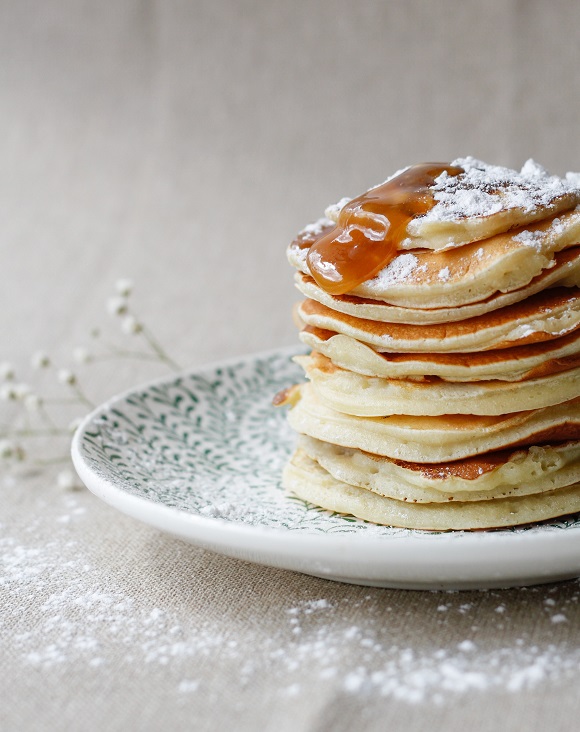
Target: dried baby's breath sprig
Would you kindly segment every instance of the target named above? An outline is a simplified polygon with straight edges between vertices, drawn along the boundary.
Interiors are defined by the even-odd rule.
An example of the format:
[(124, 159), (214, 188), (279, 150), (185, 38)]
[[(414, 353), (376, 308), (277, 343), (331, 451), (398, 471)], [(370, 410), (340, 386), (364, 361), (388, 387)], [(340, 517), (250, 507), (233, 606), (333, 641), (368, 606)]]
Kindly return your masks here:
[(115, 288), (118, 294), (123, 297), (128, 297), (132, 294), (133, 288), (133, 284), (132, 280), (125, 278), (119, 278), (115, 284)]
[(161, 361), (175, 371), (181, 371), (180, 366), (165, 351), (151, 331), (135, 313), (131, 307), (129, 299), (133, 291), (133, 285), (131, 280), (123, 278), (118, 280), (116, 284), (117, 295), (110, 297), (107, 301), (107, 311), (111, 316), (121, 318), (121, 329), (123, 333), (130, 335), (140, 335), (149, 351), (141, 352), (122, 351), (116, 350), (115, 355), (122, 357), (152, 359)]
[(43, 401), (39, 395), (31, 393), (25, 397), (24, 401), (24, 405), (28, 412), (39, 412), (43, 405)]
[(143, 324), (141, 332), (150, 346), (160, 359), (162, 361), (175, 371), (181, 371), (180, 367), (173, 359), (168, 356), (149, 330)]
[(0, 380), (5, 381), (11, 381), (15, 379), (15, 371), (13, 366), (8, 362), (2, 362), (0, 365)]
[(108, 313), (113, 316), (120, 316), (128, 314), (128, 302), (126, 298), (121, 296), (113, 296), (108, 299), (106, 304)]
[(31, 387), (23, 383), (9, 383), (0, 387), (0, 400), (7, 401), (24, 401), (31, 393)]
[(77, 378), (73, 372), (68, 369), (60, 369), (57, 374), (57, 377), (60, 383), (65, 385), (74, 386), (77, 382)]
[[(124, 359), (135, 359), (161, 364), (177, 371), (181, 368), (165, 351), (141, 318), (136, 315), (129, 301), (134, 291), (131, 279), (121, 278), (114, 285), (115, 294), (106, 300), (106, 309), (111, 316), (120, 320), (120, 334), (131, 338), (131, 346), (127, 348), (104, 340), (99, 326), (88, 331), (93, 344), (90, 349), (81, 344), (72, 350), (72, 360), (81, 370), (64, 365), (59, 367), (45, 351), (35, 351), (30, 360), (30, 367), (38, 374), (31, 384), (16, 380), (16, 369), (9, 361), (0, 362), (0, 402), (10, 406), (11, 421), (3, 420), (4, 426), (0, 428), (0, 470), (12, 470), (21, 463), (43, 470), (58, 464), (70, 463), (67, 441), (83, 420), (83, 413), (95, 406), (84, 385), (84, 369), (100, 362)], [(56, 483), (62, 490), (75, 490), (81, 485), (72, 468), (66, 467), (55, 476)], [(43, 394), (49, 381), (60, 390), (62, 394)], [(49, 451), (51, 456), (47, 458), (40, 455), (38, 443), (44, 443), (44, 452)], [(71, 410), (77, 410), (77, 414), (71, 419)], [(62, 447), (62, 454), (56, 454)]]
[(42, 351), (38, 351), (34, 353), (31, 359), (31, 364), (34, 369), (43, 369), (47, 368), (51, 366), (51, 361), (49, 355)]
[(4, 385), (0, 388), (0, 401), (15, 401), (17, 397), (14, 387), (10, 384)]
[(90, 363), (92, 359), (92, 355), (86, 347), (80, 346), (74, 349), (72, 355), (73, 359), (77, 364), (82, 365)]
[(141, 333), (143, 330), (143, 325), (132, 315), (126, 315), (123, 319), (121, 324), (121, 328), (123, 332), (129, 335), (135, 335)]
[(57, 378), (60, 383), (70, 388), (73, 394), (75, 395), (79, 402), (83, 404), (90, 409), (94, 408), (96, 406), (84, 393), (79, 384), (79, 380), (76, 374), (69, 369), (60, 369), (57, 373)]
[(26, 455), (24, 450), (20, 444), (12, 440), (6, 439), (2, 439), (0, 442), (0, 460), (7, 461), (15, 461), (20, 462), (24, 460)]

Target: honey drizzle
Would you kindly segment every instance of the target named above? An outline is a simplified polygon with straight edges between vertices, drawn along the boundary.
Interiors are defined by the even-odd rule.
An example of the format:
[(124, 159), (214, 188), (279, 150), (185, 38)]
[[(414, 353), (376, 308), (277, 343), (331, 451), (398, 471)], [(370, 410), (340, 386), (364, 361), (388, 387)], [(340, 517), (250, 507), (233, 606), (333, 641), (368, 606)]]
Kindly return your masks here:
[(372, 278), (396, 256), (400, 243), (406, 236), (407, 225), (414, 218), (428, 212), (435, 204), (435, 199), (430, 189), (437, 177), (445, 172), (452, 177), (464, 172), (462, 168), (443, 163), (426, 163), (413, 166), (381, 185), (348, 202), (340, 211), (337, 226), (327, 227), (318, 235), (299, 236), (291, 245), (301, 249), (308, 247), (307, 262), (310, 271), (317, 284), (329, 294), (338, 295), (349, 292), (365, 281)]

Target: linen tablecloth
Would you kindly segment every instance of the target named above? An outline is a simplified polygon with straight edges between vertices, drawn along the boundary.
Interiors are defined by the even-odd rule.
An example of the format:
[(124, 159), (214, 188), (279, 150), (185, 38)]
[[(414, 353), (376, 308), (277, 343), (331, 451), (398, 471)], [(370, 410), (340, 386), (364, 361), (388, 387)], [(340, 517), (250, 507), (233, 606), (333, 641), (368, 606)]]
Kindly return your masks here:
[[(571, 0), (509, 2), (303, 3), (60, 0), (45, 2), (0, 3), (0, 261), (2, 288), (0, 360), (13, 364), (18, 382), (57, 396), (66, 393), (69, 368), (93, 403), (167, 371), (162, 364), (128, 360), (78, 363), (118, 336), (119, 322), (104, 307), (120, 277), (134, 280), (134, 309), (182, 368), (297, 342), (289, 311), (296, 297), (283, 250), (293, 234), (341, 196), (357, 194), (406, 164), (471, 154), (499, 164), (520, 165), (531, 155), (556, 173), (580, 169), (578, 45), (579, 6)], [(67, 448), (67, 438), (25, 444), (30, 459), (16, 475), (4, 469), (0, 491), (0, 727), (4, 730), (350, 730), (575, 729), (579, 713), (578, 581), (533, 588), (453, 593), (388, 590), (346, 585), (222, 557), (176, 540), (125, 516), (57, 477), (63, 466), (32, 468), (31, 459), (59, 457)], [(33, 372), (29, 360), (39, 349), (49, 354), (55, 368)], [(64, 404), (53, 412), (65, 424), (84, 409)], [(2, 428), (18, 422), (13, 404), (2, 402)]]

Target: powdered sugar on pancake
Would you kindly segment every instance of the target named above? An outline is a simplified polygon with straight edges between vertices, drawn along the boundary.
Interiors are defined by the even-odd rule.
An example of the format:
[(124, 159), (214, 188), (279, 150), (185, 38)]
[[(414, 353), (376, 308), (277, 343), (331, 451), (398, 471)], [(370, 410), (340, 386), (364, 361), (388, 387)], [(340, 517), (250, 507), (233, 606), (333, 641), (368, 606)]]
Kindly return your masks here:
[(471, 157), (455, 159), (451, 165), (462, 167), (466, 172), (457, 176), (450, 176), (445, 172), (436, 178), (432, 190), (436, 203), (431, 210), (416, 220), (422, 222), (454, 221), (469, 218), (490, 216), (503, 210), (516, 209), (528, 214), (539, 208), (549, 207), (554, 201), (562, 196), (577, 193), (580, 197), (580, 174), (568, 173), (565, 179), (551, 175), (541, 166), (531, 159), (526, 162), (520, 172), (501, 166), (491, 165)]
[[(326, 217), (321, 217), (316, 221), (306, 226), (298, 233), (297, 238), (306, 244), (313, 243), (327, 228), (336, 226), (334, 222)], [(308, 247), (304, 247), (293, 251), (291, 249), (288, 250), (289, 254), (292, 251), (292, 256), (295, 260), (294, 262), (290, 259), (291, 263), (298, 267), (304, 274), (311, 274), (307, 262)]]
[(308, 225), (301, 230), (298, 235), (303, 241), (315, 240), (315, 238), (321, 235), (326, 228), (334, 226), (334, 222), (327, 217), (323, 217)]
[[(402, 253), (396, 257), (372, 279), (364, 283), (369, 292), (373, 292), (382, 293), (386, 288), (400, 284), (407, 283), (411, 280), (415, 272), (424, 272), (427, 266), (418, 267), (418, 259), (413, 253)], [(306, 249), (294, 250), (292, 253), (296, 266), (305, 274), (310, 275), (310, 271), (308, 267), (306, 259), (308, 250)]]
[[(471, 156), (452, 161), (451, 165), (462, 167), (466, 172), (458, 176), (450, 176), (445, 172), (438, 176), (432, 189), (437, 203), (429, 212), (416, 220), (423, 222), (453, 221), (473, 217), (490, 216), (503, 210), (516, 209), (529, 213), (540, 207), (546, 208), (559, 197), (576, 193), (580, 199), (580, 173), (568, 172), (564, 178), (549, 174), (545, 168), (532, 159), (525, 162), (520, 172), (506, 167), (488, 164)], [(351, 199), (345, 197), (325, 210), (327, 218), (337, 221), (340, 211)], [(403, 167), (379, 185), (383, 185), (407, 169)]]
[(533, 230), (524, 230), (513, 237), (513, 241), (521, 243), (527, 246), (533, 247), (535, 249), (540, 252), (542, 251), (542, 245), (546, 236), (543, 231)]
[(365, 283), (369, 291), (382, 291), (388, 287), (409, 281), (418, 264), (418, 260), (416, 256), (410, 253), (406, 253), (396, 257), (390, 262), (388, 266), (381, 270), (375, 278)]
[(325, 210), (325, 216), (335, 222), (338, 220), (338, 216), (343, 207), (352, 199), (348, 197), (342, 197), (337, 203), (329, 205)]

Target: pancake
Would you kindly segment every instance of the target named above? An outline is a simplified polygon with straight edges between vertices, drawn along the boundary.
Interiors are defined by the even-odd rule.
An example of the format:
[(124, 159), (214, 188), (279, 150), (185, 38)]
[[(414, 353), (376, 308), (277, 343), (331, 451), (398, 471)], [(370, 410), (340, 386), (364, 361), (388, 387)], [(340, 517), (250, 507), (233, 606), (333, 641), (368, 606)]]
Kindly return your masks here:
[(520, 382), (488, 381), (479, 383), (454, 383), (433, 378), (421, 381), (405, 379), (390, 379), (364, 376), (336, 366), (323, 355), (314, 352), (309, 356), (296, 357), (295, 361), (302, 366), (321, 400), (331, 408), (351, 415), (375, 417), (397, 414), (435, 416), (450, 414), (499, 415), (544, 408), (580, 397), (580, 367), (541, 377)]
[(294, 388), (286, 403), (295, 403), (288, 415), (289, 424), (296, 432), (340, 446), (353, 448), (390, 458), (419, 463), (443, 463), (502, 449), (580, 439), (580, 399), (541, 409), (498, 416), (461, 415), (424, 416), (393, 415), (385, 417), (359, 417), (342, 413), (329, 407), (322, 402), (311, 384), (305, 384)]
[(479, 458), (469, 458), (444, 465), (420, 465), (393, 460), (352, 449), (342, 448), (304, 436), (297, 443), (301, 450), (339, 481), (370, 490), (378, 494), (398, 500), (418, 503), (476, 501), (535, 494), (557, 489), (580, 481), (580, 443), (576, 442), (550, 446), (534, 446), (525, 450), (493, 452)]
[(474, 382), (490, 380), (517, 381), (539, 377), (580, 366), (580, 328), (568, 335), (550, 341), (476, 353), (421, 354), (413, 353), (379, 353), (370, 346), (362, 343), (353, 338), (330, 331), (307, 326), (301, 330), (300, 338), (306, 345), (328, 357), (334, 364), (348, 370), (368, 376), (388, 378), (409, 378), (420, 379), (431, 376), (455, 382)]
[(313, 300), (305, 300), (298, 308), (298, 314), (302, 321), (308, 325), (344, 334), (374, 347), (380, 352), (413, 352), (444, 353), (448, 352), (465, 353), (503, 348), (549, 340), (573, 331), (580, 326), (580, 288), (559, 287), (543, 291), (521, 302), (496, 311), (462, 321), (449, 323), (420, 325), (393, 323), (383, 323), (367, 319), (361, 319), (335, 311)]
[[(499, 293), (511, 293), (528, 285), (548, 268), (555, 266), (558, 262), (554, 255), (580, 243), (580, 211), (571, 211), (560, 216), (508, 234), (503, 234), (444, 252), (421, 250), (399, 254), (376, 277), (361, 284), (352, 290), (351, 295), (387, 303), (404, 308), (419, 309), (455, 308), (483, 301)], [(306, 259), (306, 250), (290, 245), (288, 252), (289, 262), (306, 276), (310, 275)], [(500, 307), (528, 296), (524, 294), (521, 298), (505, 299), (495, 306)], [(573, 282), (577, 283), (578, 273), (576, 269)], [(579, 253), (577, 248), (574, 256), (567, 259), (577, 258)], [(372, 315), (361, 317), (376, 317), (377, 307)], [(540, 286), (529, 293), (538, 292)], [(341, 303), (338, 296), (334, 302)], [(332, 306), (326, 297), (326, 304)]]
[(442, 323), (463, 320), (496, 310), (523, 300), (547, 288), (562, 285), (570, 287), (580, 286), (580, 247), (574, 247), (556, 254), (549, 267), (536, 276), (527, 286), (505, 293), (497, 292), (484, 300), (467, 305), (448, 307), (434, 307), (430, 309), (420, 309), (416, 307), (401, 307), (377, 300), (349, 295), (334, 296), (327, 293), (309, 276), (301, 273), (296, 273), (295, 282), (297, 289), (308, 298), (316, 301), (333, 310), (359, 318), (385, 322), (416, 324)]
[(304, 500), (332, 511), (353, 515), (370, 522), (397, 527), (437, 531), (486, 529), (520, 525), (552, 518), (580, 511), (580, 483), (537, 495), (512, 497), (488, 501), (415, 504), (380, 496), (371, 491), (338, 481), (301, 451), (297, 451), (284, 469), (283, 482), (285, 489)]
[[(568, 174), (565, 179), (550, 175), (532, 160), (528, 160), (519, 172), (505, 167), (491, 165), (471, 157), (455, 159), (450, 165), (462, 167), (465, 172), (457, 176), (450, 176), (444, 173), (437, 178), (432, 190), (436, 204), (430, 211), (411, 220), (407, 226), (407, 238), (401, 242), (401, 249), (428, 248), (438, 250), (478, 241), (549, 217), (570, 209), (580, 203), (580, 187), (574, 174)], [(326, 215), (331, 221), (338, 221), (341, 210), (350, 199), (341, 199), (338, 204), (327, 208)], [(403, 171), (398, 171), (389, 181)]]

